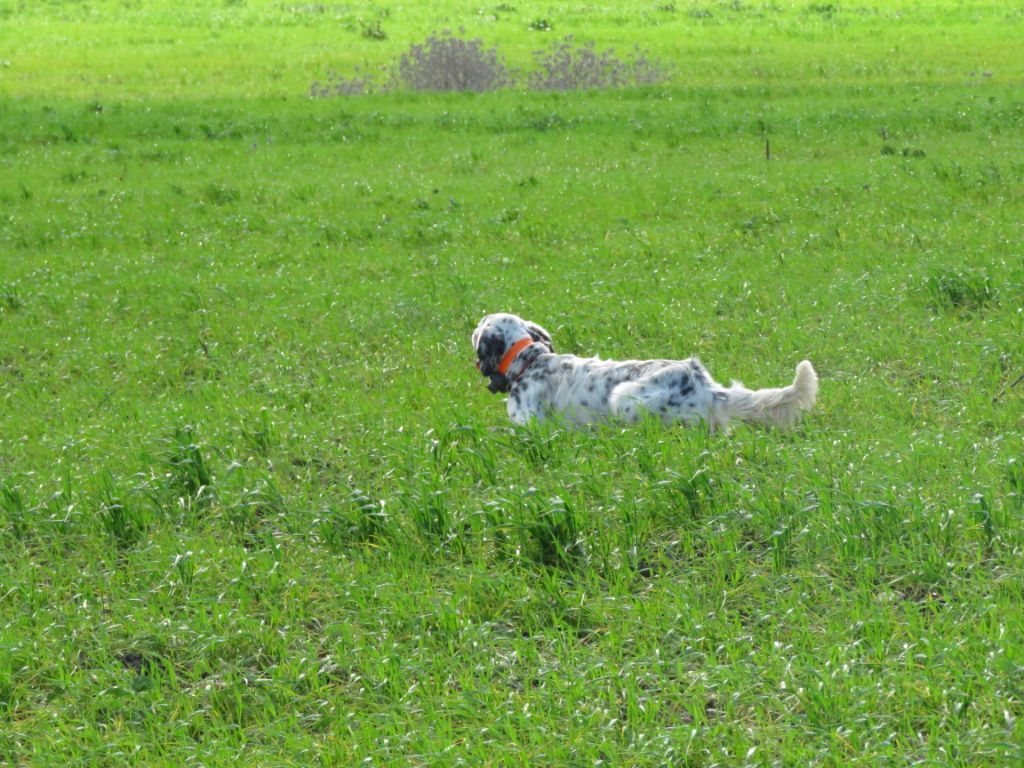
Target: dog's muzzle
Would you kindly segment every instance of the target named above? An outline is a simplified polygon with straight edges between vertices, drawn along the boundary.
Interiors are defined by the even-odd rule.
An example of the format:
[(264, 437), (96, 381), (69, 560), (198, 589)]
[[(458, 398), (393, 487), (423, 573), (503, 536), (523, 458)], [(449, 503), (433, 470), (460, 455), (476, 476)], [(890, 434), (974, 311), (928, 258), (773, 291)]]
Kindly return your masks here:
[(476, 368), (484, 375), (489, 376), (488, 390), (492, 393), (509, 393), (511, 382), (505, 375), (498, 373), (484, 374), (481, 368), (481, 362), (475, 361)]

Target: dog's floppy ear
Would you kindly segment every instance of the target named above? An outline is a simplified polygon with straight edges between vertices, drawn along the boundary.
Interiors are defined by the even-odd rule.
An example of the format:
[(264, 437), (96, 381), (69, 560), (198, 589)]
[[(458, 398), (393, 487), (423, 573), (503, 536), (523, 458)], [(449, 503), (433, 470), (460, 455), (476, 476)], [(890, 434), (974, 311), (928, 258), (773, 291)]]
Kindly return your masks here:
[(544, 328), (530, 321), (525, 322), (527, 331), (534, 342), (541, 343), (548, 347), (549, 352), (554, 352), (551, 336)]
[(485, 327), (476, 334), (474, 339), (479, 369), (483, 375), (490, 375), (497, 372), (507, 346), (504, 334), (500, 331), (492, 327)]
[(474, 334), (473, 340), (476, 348), (479, 369), (481, 374), (490, 378), (488, 389), (493, 393), (510, 391), (510, 384), (506, 376), (499, 372), (499, 368), (508, 346), (503, 332), (496, 328), (486, 326)]

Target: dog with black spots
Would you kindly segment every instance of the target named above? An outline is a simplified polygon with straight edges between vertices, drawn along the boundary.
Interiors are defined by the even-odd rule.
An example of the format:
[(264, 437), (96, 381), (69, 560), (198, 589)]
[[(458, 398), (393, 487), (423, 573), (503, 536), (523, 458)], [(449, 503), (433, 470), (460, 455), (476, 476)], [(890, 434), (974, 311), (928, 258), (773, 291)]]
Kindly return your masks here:
[(507, 312), (485, 315), (470, 337), (481, 374), (489, 379), (490, 392), (510, 394), (507, 403), (509, 418), (518, 425), (556, 415), (568, 423), (581, 424), (612, 420), (633, 423), (647, 413), (667, 424), (681, 422), (690, 426), (704, 421), (712, 431), (725, 429), (731, 422), (738, 421), (782, 428), (795, 424), (815, 403), (819, 380), (809, 360), (798, 363), (793, 383), (787, 387), (751, 390), (734, 381), (729, 388), (715, 382), (701, 362), (693, 357), (683, 360), (614, 361), (555, 354), (551, 335), (539, 325)]

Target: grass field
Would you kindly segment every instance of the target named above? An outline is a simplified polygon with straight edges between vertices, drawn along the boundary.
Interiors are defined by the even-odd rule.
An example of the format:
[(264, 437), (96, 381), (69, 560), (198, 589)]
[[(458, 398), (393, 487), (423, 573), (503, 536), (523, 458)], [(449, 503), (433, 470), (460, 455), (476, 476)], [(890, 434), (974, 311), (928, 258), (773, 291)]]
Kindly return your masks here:
[[(1024, 383), (1024, 184), (1024, 11), (1014, 2), (653, 2), (473, 4), (0, 0), (0, 765), (828, 766), (1019, 766), (1024, 758)], [(806, 357), (822, 378), (818, 409), (794, 432), (632, 429), (513, 428), (475, 369), (468, 335), (483, 314), (504, 309), (551, 329), (557, 350), (610, 358), (699, 355), (718, 380), (782, 386)], [(311, 100), (310, 85), (330, 72), (387, 66), (415, 42), (446, 28), (486, 40), (523, 68), (536, 48), (569, 35), (626, 53), (637, 44), (675, 67), (661, 86), (601, 92), (402, 93)]]

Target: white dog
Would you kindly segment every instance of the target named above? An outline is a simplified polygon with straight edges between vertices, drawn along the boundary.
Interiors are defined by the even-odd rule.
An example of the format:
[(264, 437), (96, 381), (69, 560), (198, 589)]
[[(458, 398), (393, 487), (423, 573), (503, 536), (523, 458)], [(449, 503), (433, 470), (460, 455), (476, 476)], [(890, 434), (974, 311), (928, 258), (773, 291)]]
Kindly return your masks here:
[(668, 423), (679, 421), (689, 424), (704, 420), (712, 430), (724, 429), (733, 419), (777, 427), (791, 426), (814, 405), (818, 386), (817, 376), (810, 362), (799, 362), (792, 386), (752, 391), (735, 382), (728, 388), (716, 383), (696, 357), (685, 360), (613, 361), (554, 354), (550, 334), (540, 326), (505, 312), (484, 316), (470, 338), (478, 358), (477, 368), (490, 379), (489, 391), (510, 393), (507, 404), (509, 417), (519, 425), (555, 414), (578, 425), (612, 417), (634, 423), (644, 411)]

